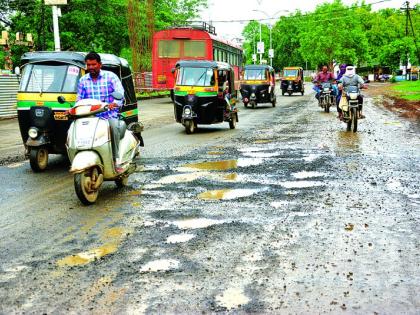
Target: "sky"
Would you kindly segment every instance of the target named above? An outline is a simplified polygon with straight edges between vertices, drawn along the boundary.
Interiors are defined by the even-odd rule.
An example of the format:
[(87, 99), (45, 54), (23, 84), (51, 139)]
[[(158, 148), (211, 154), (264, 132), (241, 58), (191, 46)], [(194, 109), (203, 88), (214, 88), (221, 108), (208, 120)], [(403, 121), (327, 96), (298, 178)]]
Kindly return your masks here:
[[(290, 14), (286, 10), (293, 12), (297, 10), (304, 12), (313, 11), (317, 5), (326, 2), (332, 2), (332, 0), (241, 0), (208, 0), (208, 8), (203, 10), (200, 15), (200, 19), (207, 22), (212, 21), (250, 20), (268, 19), (266, 17), (277, 17)], [(231, 23), (223, 22), (213, 22), (218, 36), (228, 40), (232, 40), (241, 36), (242, 31), (248, 22), (235, 22)], [(366, 4), (373, 4), (372, 9), (377, 10), (385, 8), (400, 8), (406, 0), (365, 0)], [(420, 0), (410, 0), (410, 6), (412, 7), (420, 1)], [(342, 0), (347, 5), (357, 2), (354, 0)], [(256, 12), (252, 10), (259, 10), (266, 13)], [(270, 21), (264, 20), (264, 24)], [(272, 23), (276, 22), (273, 18)], [(381, 3), (374, 4), (381, 1)]]

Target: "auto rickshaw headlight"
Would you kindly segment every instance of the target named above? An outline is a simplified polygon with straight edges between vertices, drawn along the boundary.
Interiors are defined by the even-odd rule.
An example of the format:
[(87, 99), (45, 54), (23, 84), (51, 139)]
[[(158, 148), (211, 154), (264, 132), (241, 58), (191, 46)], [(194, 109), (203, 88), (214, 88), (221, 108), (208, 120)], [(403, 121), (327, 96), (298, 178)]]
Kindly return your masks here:
[(32, 127), (28, 130), (28, 134), (30, 138), (35, 139), (38, 137), (38, 133), (39, 133), (37, 128), (33, 127)]
[(191, 109), (187, 107), (187, 108), (184, 109), (184, 114), (186, 115), (190, 115), (191, 113)]

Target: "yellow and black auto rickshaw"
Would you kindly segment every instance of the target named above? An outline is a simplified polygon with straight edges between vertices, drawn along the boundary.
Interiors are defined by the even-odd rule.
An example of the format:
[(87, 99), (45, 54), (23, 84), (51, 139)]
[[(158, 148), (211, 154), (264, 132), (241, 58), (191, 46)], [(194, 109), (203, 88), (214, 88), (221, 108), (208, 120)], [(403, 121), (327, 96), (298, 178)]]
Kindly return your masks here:
[[(18, 119), (22, 138), (25, 148), (25, 155), (29, 158), (31, 167), (35, 172), (43, 171), (48, 166), (48, 154), (67, 154), (65, 144), (70, 122), (65, 112), (73, 105), (76, 100), (78, 81), (85, 72), (85, 63), (84, 58), (87, 53), (73, 52), (28, 52), (21, 57), (21, 80), (17, 98)], [(100, 54), (103, 65), (102, 69), (111, 71), (117, 74), (121, 80), (125, 91), (125, 105), (122, 110), (121, 114), (128, 125), (138, 121), (138, 114), (137, 103), (131, 71), (127, 61), (114, 55), (108, 54)], [(58, 103), (57, 96), (64, 96), (67, 102), (63, 104)]]
[(276, 104), (275, 85), (275, 74), (274, 70), (271, 66), (267, 65), (245, 65), (243, 75), (243, 79), (241, 82), (240, 91), (242, 96), (242, 100), (245, 107), (249, 104), (252, 108), (256, 107), (258, 103), (271, 103), (274, 108)]
[(283, 70), (281, 81), (281, 85), (282, 95), (284, 95), (288, 92), (288, 95), (292, 95), (294, 93), (301, 93), (301, 95), (304, 95), (304, 77), (303, 68), (299, 67), (285, 67)]
[(238, 116), (236, 106), (237, 92), (234, 88), (235, 84), (234, 71), (232, 67), (226, 63), (213, 61), (193, 60), (179, 60), (175, 67), (174, 107), (175, 119), (185, 127), (187, 135), (194, 132), (198, 124), (206, 124), (206, 125), (224, 122), (228, 122), (231, 129), (235, 128), (238, 121)]

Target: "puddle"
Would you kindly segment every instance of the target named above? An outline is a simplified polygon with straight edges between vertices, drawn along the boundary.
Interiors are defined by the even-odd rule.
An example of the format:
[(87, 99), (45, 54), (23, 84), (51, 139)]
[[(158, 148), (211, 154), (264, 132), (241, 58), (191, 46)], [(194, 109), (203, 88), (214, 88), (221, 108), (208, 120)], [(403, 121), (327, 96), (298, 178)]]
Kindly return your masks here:
[(287, 182), (281, 182), (280, 185), (285, 188), (290, 189), (301, 188), (305, 188), (316, 187), (326, 185), (322, 182), (316, 181), (289, 181)]
[(114, 227), (108, 229), (104, 231), (102, 238), (104, 241), (108, 241), (103, 245), (99, 247), (83, 252), (74, 255), (70, 255), (56, 262), (59, 267), (71, 266), (79, 266), (88, 264), (92, 262), (115, 252), (116, 252), (120, 244), (124, 237), (126, 237), (129, 232), (125, 229), (120, 227)]
[(308, 162), (316, 161), (314, 160), (318, 159), (321, 155), (319, 154), (310, 154), (302, 159), (305, 161)]
[(177, 170), (181, 172), (184, 171), (198, 170), (213, 171), (223, 171), (236, 169), (239, 167), (245, 167), (258, 165), (263, 163), (264, 160), (261, 158), (240, 158), (237, 160), (233, 160), (213, 161), (203, 162), (188, 164), (178, 168)]
[(180, 264), (179, 261), (171, 259), (162, 259), (158, 260), (152, 261), (144, 265), (140, 270), (140, 272), (144, 273), (149, 272), (156, 272), (167, 271), (171, 270), (178, 269)]
[(234, 288), (230, 288), (226, 290), (220, 295), (216, 296), (215, 300), (218, 305), (225, 308), (229, 310), (240, 307), (249, 303), (250, 299), (244, 294), (243, 289)]
[(219, 190), (207, 191), (198, 195), (198, 198), (204, 200), (230, 200), (243, 197), (247, 197), (252, 195), (261, 191), (262, 190), (254, 189), (226, 189), (224, 190)]
[(224, 153), (225, 152), (215, 151), (211, 151), (206, 153), (209, 155), (223, 155)]
[(228, 181), (236, 181), (238, 178), (238, 174), (234, 173), (230, 173), (232, 174), (224, 175), (224, 177), (223, 178)]
[(237, 164), (238, 167), (243, 167), (254, 166), (262, 164), (264, 161), (264, 159), (260, 158), (239, 158)]
[(270, 158), (279, 156), (281, 154), (278, 152), (248, 152), (244, 153), (244, 156), (255, 158)]
[(166, 241), (166, 243), (171, 244), (182, 243), (187, 242), (194, 238), (195, 236), (194, 234), (182, 233), (183, 234), (178, 234), (169, 236)]
[(264, 144), (273, 142), (273, 140), (267, 139), (262, 139), (254, 141), (255, 144)]
[(190, 219), (182, 220), (171, 222), (170, 223), (176, 226), (180, 229), (186, 230), (187, 229), (195, 229), (206, 228), (210, 226), (222, 224), (226, 222), (222, 220), (218, 220), (203, 218), (193, 218), (195, 219)]
[(167, 176), (162, 178), (157, 181), (157, 184), (165, 184), (184, 183), (191, 182), (201, 177), (207, 176), (210, 173), (206, 172), (196, 172), (192, 173), (187, 173), (172, 175)]
[(184, 165), (183, 167), (191, 169), (208, 170), (225, 170), (236, 169), (238, 166), (238, 161), (236, 160), (225, 160), (223, 161), (212, 161), (196, 163), (188, 164)]
[(118, 248), (119, 241), (113, 243), (105, 244), (101, 247), (84, 252), (79, 253), (75, 255), (71, 255), (66, 257), (62, 259), (57, 262), (58, 266), (62, 267), (67, 266), (76, 266), (85, 265), (90, 263), (107, 255), (114, 253)]
[(312, 178), (317, 177), (321, 177), (325, 176), (325, 174), (320, 172), (312, 171), (302, 171), (300, 172), (294, 173), (291, 175), (295, 178), (300, 179)]

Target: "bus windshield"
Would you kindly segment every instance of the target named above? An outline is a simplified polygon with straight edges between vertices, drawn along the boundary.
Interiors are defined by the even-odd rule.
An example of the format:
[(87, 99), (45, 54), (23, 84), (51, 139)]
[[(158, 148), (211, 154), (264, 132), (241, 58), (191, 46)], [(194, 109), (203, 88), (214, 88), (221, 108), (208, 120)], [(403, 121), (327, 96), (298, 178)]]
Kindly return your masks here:
[(247, 80), (265, 80), (266, 78), (266, 73), (265, 69), (246, 69), (244, 75), (244, 79)]
[(181, 67), (178, 72), (176, 84), (183, 86), (214, 86), (215, 82), (214, 70), (210, 68), (205, 68), (185, 67)]
[(282, 76), (287, 77), (297, 77), (298, 75), (298, 70), (284, 70), (284, 75)]
[(76, 92), (77, 84), (81, 74), (80, 72), (80, 68), (70, 65), (55, 65), (35, 64), (31, 64), (24, 67), (22, 75), (22, 80), (20, 86), (20, 91), (31, 92), (55, 92), (53, 93), (64, 92), (72, 93)]

